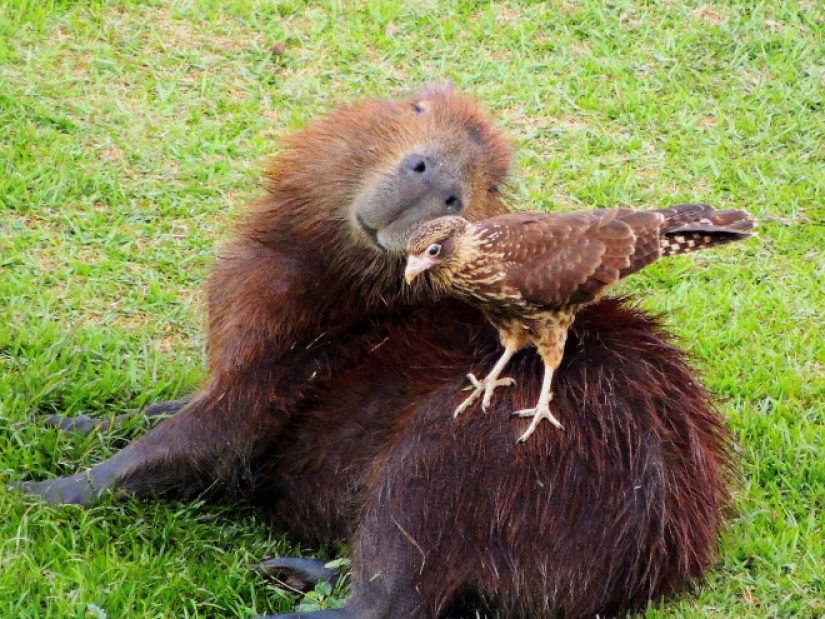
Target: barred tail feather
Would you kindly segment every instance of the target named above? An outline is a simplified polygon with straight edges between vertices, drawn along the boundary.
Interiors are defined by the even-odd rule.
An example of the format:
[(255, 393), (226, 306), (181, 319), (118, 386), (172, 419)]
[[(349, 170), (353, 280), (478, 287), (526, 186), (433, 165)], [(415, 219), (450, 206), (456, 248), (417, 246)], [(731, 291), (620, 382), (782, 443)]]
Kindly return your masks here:
[(723, 229), (713, 230), (714, 226), (709, 226), (702, 230), (667, 233), (660, 239), (661, 255), (664, 256), (687, 253), (741, 240), (752, 236), (750, 232)]
[(756, 222), (747, 211), (739, 210), (718, 211), (707, 205), (697, 204), (686, 204), (659, 211), (666, 217), (661, 229), (660, 248), (663, 256), (687, 253), (744, 239), (752, 236), (751, 230), (755, 227)]

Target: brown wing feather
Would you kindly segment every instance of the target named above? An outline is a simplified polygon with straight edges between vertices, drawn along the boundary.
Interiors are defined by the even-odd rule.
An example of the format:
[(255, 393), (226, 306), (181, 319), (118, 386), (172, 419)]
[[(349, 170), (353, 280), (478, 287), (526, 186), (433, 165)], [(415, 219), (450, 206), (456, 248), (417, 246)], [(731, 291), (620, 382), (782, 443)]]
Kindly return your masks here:
[[(623, 271), (632, 268), (637, 237), (632, 226), (651, 227), (649, 220), (662, 221), (658, 215), (612, 209), (579, 213), (561, 214), (521, 213), (493, 218), (480, 224), (482, 237), (492, 238), (506, 270), (505, 283), (517, 289), (526, 302), (550, 308), (560, 308), (593, 300), (622, 276)], [(658, 233), (652, 246), (658, 250)]]
[(619, 278), (623, 278), (638, 271), (659, 259), (661, 255), (661, 249), (660, 232), (664, 217), (661, 213), (653, 211), (643, 211), (621, 210), (617, 217), (632, 229), (636, 237), (633, 254), (630, 256), (628, 265), (620, 271)]
[(485, 248), (490, 248), (501, 262), (496, 268), (504, 268), (504, 280), (489, 284), (510, 298), (517, 293), (524, 301), (552, 310), (595, 300), (612, 284), (652, 263), (663, 255), (686, 252), (747, 237), (755, 223), (745, 211), (718, 211), (705, 204), (683, 204), (671, 208), (652, 211), (636, 211), (619, 208), (568, 214), (524, 213), (503, 215), (475, 224)]

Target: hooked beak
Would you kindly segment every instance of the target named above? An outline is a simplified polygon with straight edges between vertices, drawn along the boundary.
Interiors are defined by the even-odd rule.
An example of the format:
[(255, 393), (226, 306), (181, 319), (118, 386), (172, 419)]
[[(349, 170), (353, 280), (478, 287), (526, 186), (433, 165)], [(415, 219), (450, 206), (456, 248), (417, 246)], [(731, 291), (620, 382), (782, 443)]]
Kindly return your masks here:
[(408, 257), (407, 265), (405, 271), (405, 279), (407, 284), (411, 284), (416, 277), (433, 266), (435, 263), (430, 257), (417, 255), (412, 255)]

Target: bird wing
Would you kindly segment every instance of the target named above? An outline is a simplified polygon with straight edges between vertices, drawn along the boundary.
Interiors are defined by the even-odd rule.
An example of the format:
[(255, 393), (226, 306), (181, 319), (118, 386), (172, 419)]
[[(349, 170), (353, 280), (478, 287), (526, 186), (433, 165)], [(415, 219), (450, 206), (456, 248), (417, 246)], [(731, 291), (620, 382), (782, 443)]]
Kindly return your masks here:
[(490, 218), (479, 224), (482, 238), (488, 247), (494, 247), (500, 256), (506, 274), (501, 284), (516, 288), (526, 302), (552, 309), (559, 309), (570, 305), (593, 301), (608, 287), (625, 275), (641, 268), (659, 257), (659, 227), (664, 216), (651, 212), (616, 209), (567, 214), (519, 213)]

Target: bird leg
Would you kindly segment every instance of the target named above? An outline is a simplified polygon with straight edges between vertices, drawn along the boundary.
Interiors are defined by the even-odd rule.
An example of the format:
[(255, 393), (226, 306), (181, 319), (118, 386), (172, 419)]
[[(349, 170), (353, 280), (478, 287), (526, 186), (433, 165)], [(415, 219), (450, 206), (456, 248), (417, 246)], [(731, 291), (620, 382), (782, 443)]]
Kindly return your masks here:
[(482, 409), (485, 413), (491, 402), (492, 395), (497, 387), (502, 386), (508, 386), (515, 383), (514, 379), (510, 378), (505, 378), (499, 379), (498, 377), (514, 354), (519, 350), (520, 346), (506, 345), (504, 352), (487, 376), (487, 377), (479, 381), (473, 374), (466, 375), (473, 385), (474, 389), (470, 396), (461, 403), (456, 409), (453, 416), (456, 417), (470, 406), (483, 394), (482, 405)]
[(540, 396), (537, 404), (535, 408), (516, 411), (512, 415), (526, 417), (533, 417), (531, 424), (518, 440), (518, 442), (524, 442), (535, 430), (541, 420), (546, 419), (559, 429), (563, 429), (562, 425), (554, 415), (549, 411), (549, 404), (552, 399), (552, 391), (551, 387), (554, 370), (545, 360), (545, 371)]
[(538, 327), (534, 327), (534, 332), (539, 334), (538, 341), (534, 341), (544, 364), (544, 376), (539, 399), (535, 408), (516, 411), (513, 415), (532, 418), (531, 424), (518, 440), (518, 442), (525, 442), (535, 430), (542, 419), (546, 419), (559, 429), (563, 429), (562, 423), (550, 412), (549, 405), (553, 397), (552, 386), (552, 379), (562, 360), (568, 332), (574, 318), (573, 312), (549, 312), (536, 318), (541, 321)]

